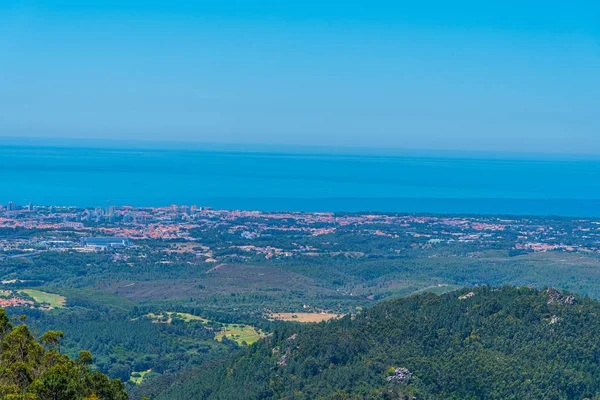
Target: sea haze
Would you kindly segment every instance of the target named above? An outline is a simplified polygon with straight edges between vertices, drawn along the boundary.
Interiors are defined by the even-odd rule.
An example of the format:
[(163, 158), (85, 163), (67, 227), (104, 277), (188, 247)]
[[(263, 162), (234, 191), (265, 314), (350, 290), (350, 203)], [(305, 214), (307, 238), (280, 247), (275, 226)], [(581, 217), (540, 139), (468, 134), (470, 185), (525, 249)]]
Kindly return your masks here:
[(600, 160), (540, 160), (437, 156), (391, 156), (324, 154), (291, 154), (264, 152), (54, 147), (0, 146), (0, 202), (72, 205), (86, 207), (113, 205), (152, 206), (183, 204), (233, 209), (309, 211), (354, 211), (521, 214), (580, 216), (600, 216)]

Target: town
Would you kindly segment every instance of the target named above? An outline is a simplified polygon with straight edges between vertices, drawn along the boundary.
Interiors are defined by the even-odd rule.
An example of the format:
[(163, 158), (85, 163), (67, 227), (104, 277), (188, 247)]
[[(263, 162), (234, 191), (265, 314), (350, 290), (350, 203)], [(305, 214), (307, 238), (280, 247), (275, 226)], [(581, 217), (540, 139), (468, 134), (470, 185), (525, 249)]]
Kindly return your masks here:
[[(162, 241), (172, 243), (167, 247), (161, 247), (161, 251), (169, 253), (189, 253), (203, 258), (207, 262), (217, 262), (233, 257), (242, 258), (246, 255), (258, 255), (267, 258), (279, 257), (335, 255), (343, 252), (357, 256), (365, 256), (363, 252), (352, 246), (345, 248), (336, 237), (346, 235), (387, 238), (392, 254), (404, 251), (393, 244), (407, 244), (412, 248), (432, 248), (446, 244), (471, 244), (488, 248), (501, 247), (510, 249), (513, 254), (554, 251), (592, 253), (600, 253), (600, 220), (550, 217), (458, 216), (371, 213), (291, 212), (271, 212), (224, 210), (193, 206), (146, 207), (114, 206), (90, 208), (59, 206), (19, 206), (10, 202), (5, 206), (0, 206), (0, 257), (25, 257), (43, 252), (72, 250), (81, 252), (115, 250), (135, 246), (152, 241)], [(216, 232), (221, 234), (218, 255), (205, 239)], [(288, 237), (289, 241), (273, 241), (268, 245), (263, 245), (261, 238)]]

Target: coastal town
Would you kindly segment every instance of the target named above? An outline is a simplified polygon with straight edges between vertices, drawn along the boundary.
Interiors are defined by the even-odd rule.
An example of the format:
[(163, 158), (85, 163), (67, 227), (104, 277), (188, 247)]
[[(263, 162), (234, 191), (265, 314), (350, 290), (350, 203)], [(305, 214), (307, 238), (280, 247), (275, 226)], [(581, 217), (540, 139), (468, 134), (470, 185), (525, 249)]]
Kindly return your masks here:
[[(383, 240), (391, 255), (401, 253), (409, 249), (442, 247), (446, 245), (469, 245), (487, 248), (501, 247), (510, 249), (513, 254), (554, 251), (592, 253), (600, 253), (600, 220), (545, 217), (529, 217), (429, 215), (369, 213), (293, 212), (269, 212), (215, 209), (195, 206), (142, 207), (116, 206), (89, 208), (58, 206), (17, 205), (9, 203), (0, 207), (0, 257), (25, 257), (43, 252), (77, 251), (82, 252), (114, 250), (139, 246), (156, 240), (170, 244), (159, 249), (166, 253), (188, 253), (215, 263), (234, 257), (242, 259), (254, 256), (269, 258), (334, 255), (342, 253), (348, 256), (366, 256), (365, 251), (356, 246), (345, 248), (339, 239), (352, 236)], [(215, 234), (219, 235), (218, 247), (212, 239)]]

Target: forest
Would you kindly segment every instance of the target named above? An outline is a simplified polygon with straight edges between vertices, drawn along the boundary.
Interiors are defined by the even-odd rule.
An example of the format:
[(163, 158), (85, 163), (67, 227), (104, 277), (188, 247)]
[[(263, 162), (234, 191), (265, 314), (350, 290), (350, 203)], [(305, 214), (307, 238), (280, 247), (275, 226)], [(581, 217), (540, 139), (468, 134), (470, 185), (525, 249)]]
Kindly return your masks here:
[(125, 400), (129, 397), (119, 379), (111, 380), (104, 374), (90, 367), (93, 362), (92, 353), (82, 349), (74, 360), (61, 353), (61, 343), (65, 333), (61, 331), (47, 331), (37, 339), (24, 322), (25, 316), (12, 323), (4, 310), (0, 308), (0, 400), (55, 400), (59, 399), (80, 400)]
[(600, 302), (551, 288), (542, 290), (524, 287), (516, 288), (506, 286), (501, 288), (482, 287), (471, 290), (467, 289), (438, 296), (430, 293), (384, 302), (357, 314), (334, 321), (310, 326), (288, 325), (276, 329), (271, 336), (225, 361), (213, 364), (193, 378), (172, 384), (169, 389), (154, 394), (155, 399), (317, 399), (595, 399), (600, 398)]

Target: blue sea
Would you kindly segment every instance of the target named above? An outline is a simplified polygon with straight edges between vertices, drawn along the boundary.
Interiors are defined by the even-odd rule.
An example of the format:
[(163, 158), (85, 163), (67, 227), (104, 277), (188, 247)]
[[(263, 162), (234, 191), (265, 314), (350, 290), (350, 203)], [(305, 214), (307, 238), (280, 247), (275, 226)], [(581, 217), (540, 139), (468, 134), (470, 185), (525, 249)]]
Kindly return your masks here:
[(67, 205), (86, 207), (113, 205), (154, 206), (182, 204), (231, 209), (307, 211), (364, 211), (475, 214), (514, 214), (584, 216), (600, 216), (600, 160), (510, 158), (436, 155), (361, 155), (226, 151), (173, 149), (169, 150), (145, 149), (92, 148), (8, 145), (0, 147), (0, 205), (12, 201), (18, 204)]

